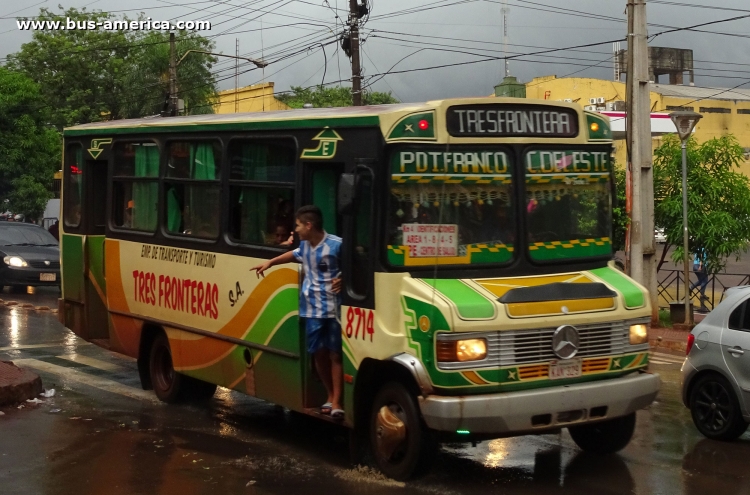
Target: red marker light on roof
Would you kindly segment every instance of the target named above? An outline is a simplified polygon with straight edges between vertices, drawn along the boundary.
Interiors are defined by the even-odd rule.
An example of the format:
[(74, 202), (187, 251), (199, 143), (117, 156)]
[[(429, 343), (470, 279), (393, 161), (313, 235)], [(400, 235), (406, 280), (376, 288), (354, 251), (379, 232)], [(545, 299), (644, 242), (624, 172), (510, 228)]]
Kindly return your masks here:
[(419, 121), (418, 126), (420, 130), (427, 130), (429, 127), (429, 123), (428, 121), (423, 119)]

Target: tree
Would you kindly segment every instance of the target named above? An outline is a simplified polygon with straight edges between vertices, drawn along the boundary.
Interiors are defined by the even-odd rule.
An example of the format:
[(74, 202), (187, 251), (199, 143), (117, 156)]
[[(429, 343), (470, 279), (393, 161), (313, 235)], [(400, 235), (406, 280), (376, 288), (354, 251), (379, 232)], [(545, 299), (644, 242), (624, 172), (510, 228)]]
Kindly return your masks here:
[(621, 251), (625, 249), (625, 242), (629, 220), (626, 210), (626, 174), (624, 169), (613, 163), (615, 170), (616, 205), (613, 209), (613, 251)]
[[(703, 249), (706, 255), (706, 265), (708, 273), (716, 273), (724, 269), (728, 257), (733, 254), (738, 256), (747, 249), (747, 244), (750, 237), (750, 180), (743, 174), (735, 170), (743, 160), (743, 149), (734, 136), (729, 135), (709, 140), (701, 144), (690, 138), (687, 143), (688, 223), (689, 232), (688, 249), (693, 253)], [(664, 249), (671, 245), (677, 246), (672, 257), (677, 262), (683, 259), (682, 157), (680, 142), (676, 135), (668, 135), (654, 153), (655, 225), (664, 226), (667, 242)]]
[(5, 204), (7, 199), (10, 210), (37, 219), (43, 212), (47, 202), (52, 196), (51, 189), (54, 173), (59, 168), (61, 139), (59, 135), (49, 124), (49, 108), (37, 85), (22, 74), (0, 66), (0, 204)]
[[(303, 104), (310, 103), (316, 108), (341, 107), (352, 106), (353, 103), (350, 89), (345, 87), (332, 87), (328, 88), (321, 86), (317, 86), (313, 88), (307, 88), (292, 86), (291, 93), (282, 94), (277, 96), (278, 99), (293, 108), (303, 108)], [(363, 104), (368, 105), (399, 103), (390, 93), (374, 92), (365, 92), (363, 96)]]
[[(168, 73), (169, 59), (169, 34), (162, 31), (110, 29), (105, 27), (125, 27), (118, 24), (131, 21), (126, 17), (119, 19), (107, 12), (79, 10), (74, 8), (55, 13), (43, 7), (35, 20), (63, 23), (74, 23), (82, 27), (87, 23), (104, 23), (102, 29), (35, 30), (31, 42), (24, 44), (19, 52), (8, 57), (8, 66), (23, 72), (38, 84), (51, 109), (51, 119), (57, 128), (88, 122), (158, 114), (162, 107), (169, 85)], [(207, 55), (194, 53), (189, 55), (178, 71), (178, 79), (185, 94), (180, 96), (203, 113), (211, 109), (210, 104), (216, 92), (216, 81), (210, 70), (215, 59)], [(212, 50), (213, 43), (195, 33), (179, 32), (177, 46), (177, 58), (189, 49)], [(145, 20), (141, 15), (135, 22)]]

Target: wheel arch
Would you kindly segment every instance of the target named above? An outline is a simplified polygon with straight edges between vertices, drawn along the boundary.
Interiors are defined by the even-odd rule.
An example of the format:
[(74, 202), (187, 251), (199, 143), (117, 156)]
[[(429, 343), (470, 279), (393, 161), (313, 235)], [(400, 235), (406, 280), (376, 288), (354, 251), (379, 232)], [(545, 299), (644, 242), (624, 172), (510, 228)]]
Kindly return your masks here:
[[(425, 384), (426, 373), (421, 377), (419, 370), (424, 371), (420, 362), (414, 357), (407, 354), (400, 354), (385, 360), (380, 360), (369, 358), (363, 360), (358, 370), (354, 390), (354, 427), (358, 428), (367, 424), (372, 404), (378, 389), (390, 381), (396, 381), (402, 384), (415, 396), (426, 395), (433, 390), (428, 380)], [(413, 360), (414, 366), (410, 364)]]

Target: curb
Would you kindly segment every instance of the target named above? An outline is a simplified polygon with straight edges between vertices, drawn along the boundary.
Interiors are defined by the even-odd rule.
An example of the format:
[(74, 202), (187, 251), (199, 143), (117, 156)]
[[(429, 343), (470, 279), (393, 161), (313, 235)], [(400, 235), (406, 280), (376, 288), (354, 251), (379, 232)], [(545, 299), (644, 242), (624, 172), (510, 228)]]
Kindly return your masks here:
[(34, 304), (26, 302), (20, 303), (17, 301), (6, 301), (0, 298), (0, 306), (15, 307), (42, 312), (58, 313), (58, 309), (53, 309), (47, 306), (35, 306)]
[(5, 406), (19, 403), (29, 399), (36, 398), (43, 390), (41, 378), (34, 373), (17, 367), (12, 362), (0, 361), (0, 406)]

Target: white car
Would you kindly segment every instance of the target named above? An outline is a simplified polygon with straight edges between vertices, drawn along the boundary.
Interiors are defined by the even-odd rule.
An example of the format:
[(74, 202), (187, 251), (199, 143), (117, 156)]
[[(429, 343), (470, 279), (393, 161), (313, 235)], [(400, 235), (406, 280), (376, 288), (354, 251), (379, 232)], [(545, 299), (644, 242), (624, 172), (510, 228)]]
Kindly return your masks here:
[(661, 244), (666, 243), (667, 238), (666, 237), (664, 230), (664, 228), (656, 228), (654, 232), (655, 241)]

